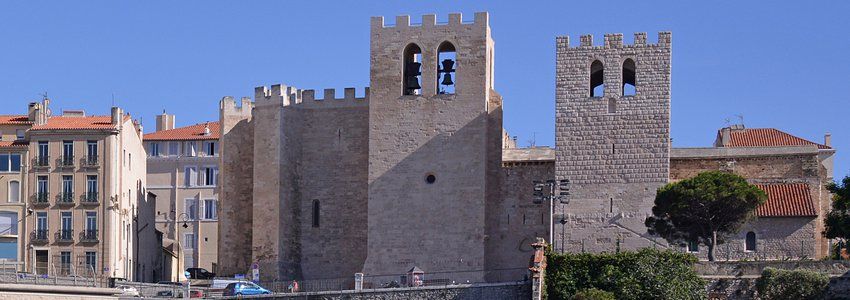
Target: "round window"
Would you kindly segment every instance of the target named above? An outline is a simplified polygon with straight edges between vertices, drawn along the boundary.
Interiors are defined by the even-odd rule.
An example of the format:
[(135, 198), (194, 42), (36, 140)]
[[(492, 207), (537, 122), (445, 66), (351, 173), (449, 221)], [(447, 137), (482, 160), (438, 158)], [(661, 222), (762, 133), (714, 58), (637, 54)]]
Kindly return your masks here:
[(435, 175), (431, 174), (428, 174), (425, 179), (428, 184), (433, 184), (436, 180), (436, 179)]

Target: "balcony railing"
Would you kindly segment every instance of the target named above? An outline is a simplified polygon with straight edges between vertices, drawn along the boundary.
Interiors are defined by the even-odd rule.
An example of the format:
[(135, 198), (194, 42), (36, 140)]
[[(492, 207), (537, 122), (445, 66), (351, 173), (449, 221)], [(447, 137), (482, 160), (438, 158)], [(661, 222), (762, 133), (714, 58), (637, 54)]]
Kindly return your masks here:
[(98, 230), (94, 229), (87, 229), (82, 232), (81, 238), (81, 242), (96, 242), (99, 240), (98, 235)]
[(47, 242), (48, 238), (48, 230), (46, 229), (37, 229), (32, 232), (31, 240), (34, 242), (39, 243)]
[(42, 168), (46, 167), (49, 167), (49, 156), (38, 156), (33, 159), (33, 166), (36, 167)]
[(73, 167), (74, 165), (74, 157), (72, 156), (61, 156), (58, 162), (59, 166), (64, 167)]
[(98, 156), (96, 155), (86, 155), (82, 160), (82, 166), (90, 168), (97, 167), (99, 167), (99, 163)]
[(69, 193), (62, 193), (58, 195), (57, 204), (58, 205), (70, 205), (74, 204), (73, 193), (73, 192)]
[(33, 204), (36, 205), (49, 205), (49, 194), (48, 192), (45, 192), (41, 193), (36, 193), (33, 197)]
[(81, 203), (84, 204), (98, 204), (98, 193), (96, 192), (90, 192), (83, 195)]
[(57, 232), (57, 240), (63, 242), (68, 242), (73, 241), (73, 229), (62, 229)]

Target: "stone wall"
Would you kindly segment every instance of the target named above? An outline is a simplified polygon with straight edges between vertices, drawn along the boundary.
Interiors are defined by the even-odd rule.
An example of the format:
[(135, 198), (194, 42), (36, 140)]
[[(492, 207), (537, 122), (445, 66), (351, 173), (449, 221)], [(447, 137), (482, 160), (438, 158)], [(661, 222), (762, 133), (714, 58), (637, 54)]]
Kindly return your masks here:
[(254, 130), (251, 121), (253, 105), (249, 98), (243, 98), (239, 107), (232, 97), (226, 97), (221, 101), (220, 115), (221, 136), (220, 140), (219, 209), (218, 213), (219, 219), (218, 268), (217, 273), (224, 276), (236, 274), (245, 274), (249, 270), (252, 259), (252, 250), (251, 252), (253, 215), (252, 201), (253, 179)]
[(529, 282), (518, 282), (514, 283), (490, 284), (463, 284), (448, 286), (409, 288), (375, 289), (356, 291), (342, 291), (287, 294), (281, 294), (264, 299), (275, 299), (288, 300), (305, 299), (340, 300), (344, 299), (357, 300), (397, 299), (424, 300), (454, 300), (503, 299), (531, 299), (531, 288)]
[(827, 299), (847, 299), (846, 295), (850, 294), (850, 277), (848, 273), (850, 269), (850, 262), (846, 261), (757, 261), (753, 262), (700, 262), (695, 265), (696, 272), (707, 280), (707, 290), (711, 299), (757, 299), (756, 286), (756, 281), (766, 267), (789, 270), (800, 269), (809, 270), (826, 274), (831, 277)]

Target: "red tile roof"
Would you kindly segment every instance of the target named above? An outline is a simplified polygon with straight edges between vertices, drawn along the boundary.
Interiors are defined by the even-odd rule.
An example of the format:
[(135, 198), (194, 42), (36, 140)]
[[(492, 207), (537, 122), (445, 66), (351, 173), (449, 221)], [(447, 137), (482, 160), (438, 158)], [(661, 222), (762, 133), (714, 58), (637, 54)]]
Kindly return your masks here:
[(754, 128), (750, 129), (737, 129), (731, 130), (730, 141), (726, 147), (764, 147), (787, 146), (799, 146), (814, 145), (821, 149), (831, 149), (831, 147), (816, 143), (800, 138), (779, 130), (772, 128)]
[[(204, 123), (201, 123), (194, 125), (172, 129), (153, 132), (144, 135), (144, 140), (215, 140), (219, 139), (220, 133), (220, 129), (219, 122), (208, 122)], [(209, 126), (210, 131), (210, 135), (204, 135), (204, 127)]]
[(756, 184), (758, 187), (766, 192), (768, 196), (768, 200), (756, 209), (756, 215), (759, 217), (816, 217), (817, 213), (808, 185), (803, 183), (795, 183), (793, 184)]
[[(45, 125), (34, 125), (30, 130), (84, 130), (88, 129), (101, 130), (108, 130), (117, 128), (111, 123), (111, 116), (88, 116), (82, 117), (60, 116), (51, 116)], [(128, 118), (126, 115), (125, 120)]]
[(26, 141), (0, 141), (0, 149), (17, 148), (26, 149), (27, 145), (28, 147), (28, 142)]
[(0, 115), (0, 125), (26, 125), (31, 124), (33, 123), (28, 120), (28, 116), (24, 115)]

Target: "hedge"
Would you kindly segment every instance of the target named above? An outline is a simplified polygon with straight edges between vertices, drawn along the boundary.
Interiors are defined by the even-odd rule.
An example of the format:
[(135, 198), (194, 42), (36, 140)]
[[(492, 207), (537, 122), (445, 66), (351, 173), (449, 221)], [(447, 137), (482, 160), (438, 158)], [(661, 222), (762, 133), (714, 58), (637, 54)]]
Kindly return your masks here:
[(762, 271), (761, 277), (756, 280), (756, 288), (761, 299), (768, 300), (801, 299), (799, 300), (820, 299), (824, 298), (828, 288), (829, 278), (826, 274), (805, 270), (783, 270), (771, 268), (767, 268)]
[(547, 299), (570, 299), (580, 291), (594, 288), (612, 293), (619, 299), (706, 299), (705, 283), (692, 268), (697, 258), (691, 254), (647, 248), (634, 252), (629, 251), (618, 253), (587, 254), (558, 254), (547, 251), (547, 266), (545, 276)]

